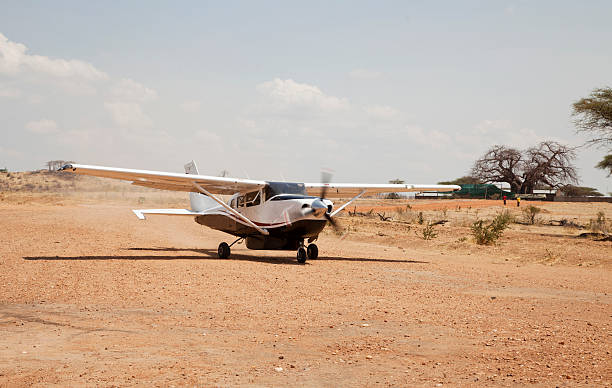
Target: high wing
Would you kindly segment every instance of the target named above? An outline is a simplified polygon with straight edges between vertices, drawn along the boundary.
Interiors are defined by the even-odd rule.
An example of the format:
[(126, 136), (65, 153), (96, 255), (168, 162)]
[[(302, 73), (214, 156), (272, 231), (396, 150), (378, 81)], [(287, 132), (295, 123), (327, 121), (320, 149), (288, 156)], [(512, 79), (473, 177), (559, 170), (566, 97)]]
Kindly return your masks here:
[(436, 185), (414, 184), (362, 184), (340, 183), (305, 183), (306, 190), (309, 195), (317, 196), (325, 186), (327, 189), (326, 196), (332, 198), (344, 198), (356, 196), (363, 192), (364, 194), (369, 195), (378, 193), (401, 192), (450, 192), (462, 189), (457, 185)]
[(165, 215), (184, 216), (196, 216), (205, 214), (205, 212), (197, 212), (187, 209), (136, 209), (132, 210), (137, 217), (142, 220), (146, 219), (145, 214)]
[(200, 192), (196, 186), (198, 185), (204, 188), (209, 192), (215, 194), (231, 195), (238, 192), (243, 193), (256, 190), (265, 186), (266, 181), (200, 175), (129, 169), (87, 165), (73, 164), (67, 164), (59, 170), (79, 174), (130, 181), (135, 185), (165, 190), (191, 192)]

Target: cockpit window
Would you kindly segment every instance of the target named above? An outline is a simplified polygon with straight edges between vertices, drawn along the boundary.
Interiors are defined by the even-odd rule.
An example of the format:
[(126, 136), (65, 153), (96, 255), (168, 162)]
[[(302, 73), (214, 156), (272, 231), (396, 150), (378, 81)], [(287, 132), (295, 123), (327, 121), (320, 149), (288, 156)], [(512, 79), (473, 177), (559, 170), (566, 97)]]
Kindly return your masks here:
[(245, 194), (244, 198), (247, 207), (258, 205), (260, 204), (260, 193), (261, 192), (257, 191), (256, 192), (252, 192)]
[(304, 195), (290, 194), (281, 194), (269, 199), (272, 201), (290, 200), (293, 199), (312, 199), (316, 198), (316, 197)]
[(304, 183), (278, 182), (267, 182), (265, 189), (265, 199), (268, 200), (273, 197), (280, 194), (292, 194), (305, 196), (307, 195)]

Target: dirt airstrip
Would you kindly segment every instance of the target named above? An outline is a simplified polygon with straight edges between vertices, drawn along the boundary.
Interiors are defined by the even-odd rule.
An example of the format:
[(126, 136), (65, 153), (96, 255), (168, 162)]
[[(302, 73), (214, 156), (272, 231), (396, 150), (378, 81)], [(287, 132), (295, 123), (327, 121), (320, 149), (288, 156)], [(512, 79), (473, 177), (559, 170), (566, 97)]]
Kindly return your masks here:
[(575, 386), (579, 385), (610, 386), (612, 380), (612, 243), (574, 238), (585, 230), (547, 225), (549, 220), (566, 218), (584, 226), (599, 211), (612, 218), (611, 204), (541, 204), (543, 221), (536, 225), (513, 224), (496, 246), (478, 246), (470, 239), (469, 226), (473, 219), (489, 217), (502, 208), (500, 202), (472, 203), (441, 201), (422, 209), (426, 220), (448, 219), (434, 240), (424, 240), (414, 216), (423, 202), (411, 201), (413, 207), (385, 222), (378, 217), (340, 217), (347, 234), (342, 237), (328, 230), (319, 238), (320, 258), (298, 266), (293, 252), (248, 251), (242, 244), (233, 247), (230, 259), (216, 259), (216, 245), (230, 237), (202, 227), (187, 217), (152, 217), (140, 222), (129, 210), (135, 207), (154, 207), (138, 196), (140, 205), (117, 200), (63, 198), (20, 194), (0, 200), (0, 386), (290, 386)]

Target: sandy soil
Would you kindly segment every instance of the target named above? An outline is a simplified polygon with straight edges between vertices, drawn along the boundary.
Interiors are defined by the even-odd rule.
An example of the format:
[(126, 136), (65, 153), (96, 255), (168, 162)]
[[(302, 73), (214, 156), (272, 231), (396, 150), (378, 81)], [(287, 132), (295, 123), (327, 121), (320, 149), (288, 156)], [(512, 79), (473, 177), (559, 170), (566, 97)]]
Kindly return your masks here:
[[(181, 217), (153, 217), (139, 222), (125, 203), (63, 200), (58, 203), (32, 198), (26, 201), (0, 201), (0, 225), (0, 386), (211, 386), (519, 386), (612, 385), (612, 243), (574, 238), (581, 230), (543, 225), (513, 225), (496, 246), (478, 246), (469, 239), (469, 225), (476, 217), (488, 217), (502, 208), (494, 201), (487, 207), (448, 202), (448, 207), (432, 205), (425, 214), (427, 220), (449, 219), (435, 240), (423, 240), (412, 213), (395, 214), (392, 221), (383, 222), (377, 217), (341, 217), (348, 234), (341, 237), (329, 230), (318, 240), (321, 258), (298, 266), (292, 252), (249, 251), (242, 245), (233, 246), (231, 259), (216, 259), (216, 244), (230, 238)], [(599, 210), (612, 217), (610, 204), (544, 204), (546, 220), (566, 218), (585, 223)]]

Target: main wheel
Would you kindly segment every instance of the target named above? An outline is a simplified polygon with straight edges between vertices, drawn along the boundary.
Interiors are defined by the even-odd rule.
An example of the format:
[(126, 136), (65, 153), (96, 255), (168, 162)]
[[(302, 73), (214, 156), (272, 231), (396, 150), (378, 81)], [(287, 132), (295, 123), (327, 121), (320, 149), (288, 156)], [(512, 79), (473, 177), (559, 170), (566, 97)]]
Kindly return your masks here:
[(298, 248), (297, 253), (297, 259), (298, 263), (305, 263), (307, 258), (307, 252), (305, 248), (301, 246), (301, 247)]
[(218, 257), (224, 259), (229, 258), (231, 251), (229, 245), (225, 242), (223, 242), (219, 244), (218, 251)]
[(313, 260), (318, 258), (318, 249), (317, 245), (313, 244), (309, 244), (307, 248), (307, 253), (308, 259), (313, 259)]

